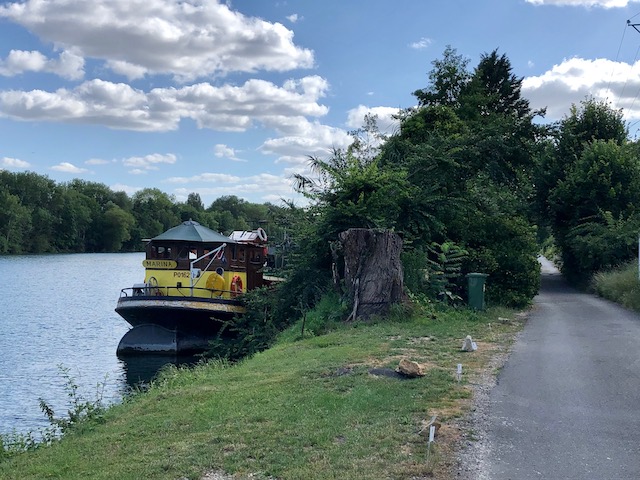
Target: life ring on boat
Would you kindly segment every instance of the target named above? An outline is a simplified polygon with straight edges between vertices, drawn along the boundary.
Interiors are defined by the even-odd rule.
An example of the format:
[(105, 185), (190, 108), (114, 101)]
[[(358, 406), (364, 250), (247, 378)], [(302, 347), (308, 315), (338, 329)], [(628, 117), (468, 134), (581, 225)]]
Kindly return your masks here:
[(159, 286), (157, 279), (153, 276), (150, 276), (147, 283), (149, 286), (149, 294), (158, 296), (162, 296), (163, 294), (161, 289)]
[(212, 291), (211, 294), (213, 296), (220, 296), (225, 288), (225, 279), (219, 274), (214, 272), (209, 275), (206, 284), (206, 288)]
[(230, 287), (231, 289), (231, 296), (234, 297), (242, 293), (243, 286), (241, 277), (237, 275), (236, 275), (232, 278)]
[(264, 229), (260, 227), (256, 230), (258, 238), (262, 241), (265, 242), (267, 241), (267, 235)]

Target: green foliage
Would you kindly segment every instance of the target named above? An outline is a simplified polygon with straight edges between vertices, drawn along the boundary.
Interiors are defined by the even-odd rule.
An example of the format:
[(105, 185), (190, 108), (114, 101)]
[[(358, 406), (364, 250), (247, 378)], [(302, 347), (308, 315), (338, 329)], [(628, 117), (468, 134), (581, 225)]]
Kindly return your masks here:
[(317, 206), (321, 208), (320, 228), (327, 241), (336, 240), (339, 233), (350, 228), (394, 228), (402, 211), (410, 200), (412, 192), (406, 178), (406, 172), (399, 169), (392, 170), (381, 167), (377, 161), (358, 158), (351, 152), (334, 151), (333, 155), (327, 162), (317, 158), (311, 158), (311, 167), (318, 175), (318, 179), (296, 176), (298, 189), (317, 202)]
[(425, 251), (421, 249), (404, 249), (401, 255), (401, 259), (403, 267), (404, 281), (404, 287), (410, 295), (417, 295), (428, 291), (428, 285), (426, 273), (427, 255)]
[(496, 215), (479, 212), (468, 218), (469, 235), (466, 245), (469, 254), (464, 266), (464, 272), (476, 272), (488, 274), (486, 299), (489, 304), (516, 307), (526, 306), (538, 292), (540, 279), (540, 267), (536, 257), (537, 247), (535, 227), (531, 226), (525, 217), (516, 215), (512, 216)]
[(224, 325), (215, 339), (211, 341), (206, 356), (214, 358), (236, 361), (254, 354), (268, 348), (274, 343), (277, 336), (287, 325), (286, 321), (274, 315), (277, 301), (277, 292), (268, 288), (260, 288), (248, 292), (242, 295), (242, 304), (246, 309), (246, 313), (235, 317)]
[(562, 252), (562, 270), (568, 278), (575, 283), (583, 286), (587, 284), (592, 275), (597, 272), (615, 267), (627, 261), (637, 255), (638, 232), (640, 228), (640, 219), (636, 216), (626, 217), (620, 216), (616, 218), (609, 211), (601, 211), (596, 215), (586, 219), (567, 233)]
[(18, 196), (11, 194), (5, 186), (0, 185), (0, 253), (22, 253), (27, 240), (27, 235), (31, 227), (31, 216), (28, 208), (22, 205)]
[(301, 337), (319, 335), (323, 335), (337, 328), (343, 320), (347, 317), (349, 312), (348, 306), (335, 291), (329, 291), (317, 302), (312, 310), (303, 313), (303, 320), (300, 333)]
[(49, 446), (61, 439), (63, 435), (78, 432), (92, 424), (102, 423), (105, 410), (102, 400), (102, 395), (104, 388), (104, 384), (98, 384), (95, 400), (87, 400), (78, 392), (79, 387), (66, 366), (58, 365), (59, 370), (64, 382), (64, 388), (68, 397), (68, 409), (66, 415), (57, 417), (52, 407), (41, 398), (39, 400), (40, 407), (49, 422), (49, 426), (36, 432), (32, 431), (23, 434), (13, 433), (0, 435), (0, 463), (4, 460), (21, 452), (33, 451), (43, 446)]
[(593, 277), (591, 286), (596, 293), (605, 298), (620, 304), (627, 308), (640, 312), (640, 281), (638, 277), (638, 261), (635, 259), (613, 269), (599, 272), (597, 272)]
[(64, 387), (68, 397), (69, 405), (66, 415), (58, 417), (55, 413), (51, 406), (46, 403), (42, 398), (39, 399), (40, 407), (50, 423), (51, 427), (47, 432), (44, 438), (44, 443), (50, 443), (56, 439), (90, 421), (96, 421), (100, 422), (105, 409), (102, 400), (103, 385), (99, 384), (96, 399), (91, 401), (86, 399), (78, 393), (79, 386), (71, 375), (69, 369), (60, 365), (59, 367), (62, 376), (65, 382)]
[(0, 254), (40, 253), (47, 252), (101, 252), (142, 250), (143, 244), (142, 239), (150, 238), (184, 221), (192, 219), (216, 231), (223, 229), (227, 231), (262, 227), (277, 240), (284, 236), (284, 227), (278, 224), (283, 208), (269, 204), (260, 205), (241, 200), (236, 197), (223, 197), (206, 210), (199, 195), (195, 193), (189, 194), (186, 202), (176, 202), (174, 198), (157, 189), (143, 189), (129, 198), (125, 192), (114, 192), (104, 184), (76, 179), (68, 183), (58, 184), (44, 176), (33, 173), (13, 173), (0, 170)]
[(461, 55), (457, 54), (457, 50), (448, 45), (444, 51), (442, 59), (437, 59), (432, 62), (433, 68), (429, 74), (430, 85), (426, 88), (417, 90), (413, 93), (418, 99), (420, 106), (430, 106), (434, 105), (457, 106), (460, 100), (460, 95), (470, 80), (470, 75), (467, 69), (469, 60)]
[(428, 291), (432, 296), (446, 303), (456, 302), (463, 299), (458, 294), (459, 290), (455, 282), (461, 278), (462, 274), (462, 266), (464, 261), (468, 255), (468, 251), (451, 241), (447, 241), (441, 244), (434, 242), (428, 248), (428, 255), (425, 276), (429, 286)]
[[(551, 228), (561, 253), (563, 275), (576, 284), (585, 286), (593, 274), (624, 262), (633, 256), (636, 233), (640, 224), (638, 217), (640, 205), (640, 166), (635, 145), (625, 143), (619, 135), (625, 131), (619, 113), (607, 109), (606, 105), (591, 103), (584, 104), (582, 113), (574, 109), (573, 116), (565, 121), (562, 133), (564, 140), (558, 146), (557, 155), (560, 159), (568, 151), (577, 156), (563, 168), (562, 176), (550, 190), (545, 203)], [(615, 138), (601, 139), (597, 135)]]
[(460, 296), (461, 291), (459, 283), (462, 277), (462, 265), (469, 252), (450, 240), (440, 244), (434, 242), (426, 248), (426, 252), (422, 250), (410, 250), (403, 252), (402, 257), (404, 272), (405, 287), (413, 297), (424, 295), (431, 299), (442, 301), (446, 303), (453, 303), (463, 300)]

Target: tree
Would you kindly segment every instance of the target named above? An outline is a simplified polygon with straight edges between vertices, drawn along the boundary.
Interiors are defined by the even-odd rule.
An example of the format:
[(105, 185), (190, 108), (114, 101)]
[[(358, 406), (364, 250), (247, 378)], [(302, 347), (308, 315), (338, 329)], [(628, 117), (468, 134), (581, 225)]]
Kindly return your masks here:
[(180, 218), (177, 213), (173, 198), (156, 188), (146, 188), (133, 194), (133, 214), (136, 220), (137, 228), (132, 234), (138, 241), (144, 238), (152, 238), (180, 223)]
[(336, 240), (339, 233), (350, 228), (372, 228), (387, 229), (396, 227), (399, 218), (411, 195), (405, 171), (397, 167), (392, 169), (380, 167), (377, 161), (357, 158), (352, 152), (335, 150), (329, 160), (322, 160), (316, 157), (310, 159), (311, 168), (318, 176), (314, 179), (295, 174), (296, 187), (317, 202), (317, 206), (323, 210), (319, 218), (323, 240), (328, 241)]
[(0, 185), (0, 254), (11, 253), (17, 254), (25, 252), (24, 247), (27, 242), (27, 235), (31, 228), (31, 217), (29, 209), (22, 205), (18, 196), (10, 194), (6, 186)]
[(469, 82), (465, 84), (460, 95), (468, 105), (462, 105), (470, 117), (484, 116), (494, 113), (513, 116), (513, 120), (526, 119), (531, 113), (528, 100), (521, 96), (522, 79), (515, 76), (509, 59), (503, 54), (499, 57), (497, 49), (488, 54), (483, 54)]
[(204, 205), (199, 194), (195, 193), (191, 192), (193, 193), (189, 193), (186, 203), (191, 206), (197, 211), (203, 211), (204, 209)]
[[(561, 254), (563, 272), (570, 281), (582, 285), (586, 284), (596, 270), (611, 266), (611, 259), (628, 258), (632, 251), (627, 247), (621, 249), (618, 241), (601, 242), (609, 235), (605, 231), (629, 232), (637, 214), (640, 198), (638, 190), (638, 172), (636, 147), (628, 144), (626, 138), (627, 132), (620, 110), (614, 110), (608, 103), (587, 98), (579, 106), (573, 105), (570, 114), (562, 120), (558, 126), (555, 143), (546, 148), (536, 179), (538, 206), (541, 219), (546, 219)], [(628, 245), (628, 233), (622, 242)], [(618, 253), (612, 255), (612, 248), (618, 248)]]
[(59, 205), (54, 237), (54, 241), (57, 251), (72, 252), (83, 252), (87, 250), (87, 241), (90, 234), (89, 230), (93, 220), (93, 215), (98, 215), (99, 210), (96, 202), (85, 195), (78, 190), (67, 186), (62, 186), (60, 193)]
[[(640, 167), (633, 146), (620, 145), (614, 140), (597, 140), (584, 144), (579, 159), (569, 166), (563, 179), (551, 190), (548, 201), (548, 209), (555, 238), (562, 255), (564, 275), (577, 283), (584, 283), (597, 271), (629, 259), (636, 253), (632, 247), (635, 243), (640, 209)], [(613, 239), (611, 232), (616, 232), (617, 240)]]
[(434, 68), (430, 71), (429, 76), (430, 83), (427, 88), (417, 90), (413, 93), (418, 99), (420, 107), (431, 106), (445, 106), (458, 107), (460, 94), (470, 80), (470, 75), (467, 69), (469, 59), (457, 54), (457, 50), (448, 45), (445, 49), (442, 60), (434, 60), (432, 64)]
[(621, 110), (614, 110), (606, 101), (598, 101), (592, 98), (586, 98), (579, 106), (572, 104), (570, 114), (561, 121), (552, 137), (555, 141), (541, 158), (541, 162), (535, 182), (536, 183), (538, 203), (542, 219), (548, 215), (548, 207), (547, 200), (555, 187), (566, 178), (567, 173), (581, 156), (585, 147), (596, 140), (612, 141), (620, 146), (627, 141), (627, 130), (624, 123)]
[(530, 112), (529, 103), (521, 97), (521, 80), (514, 76), (508, 58), (495, 52), (483, 55), (473, 73), (467, 71), (468, 63), (449, 46), (442, 60), (433, 62), (434, 68), (429, 75), (431, 83), (427, 88), (415, 92), (419, 107), (406, 112), (401, 121), (400, 134), (389, 139), (381, 154), (381, 164), (399, 166), (408, 173), (407, 178), (413, 189), (412, 200), (398, 224), (406, 240), (407, 248), (417, 258), (427, 258), (431, 244), (443, 245), (451, 242), (469, 253), (463, 269), (491, 273), (491, 298), (497, 302), (520, 306), (530, 300), (538, 289), (538, 266), (536, 260), (535, 230), (528, 227), (534, 190), (532, 178), (538, 149), (537, 142), (543, 131), (533, 124), (533, 117), (540, 112)]
[(127, 212), (111, 201), (106, 206), (105, 211), (101, 219), (102, 231), (103, 232), (101, 250), (111, 252), (119, 251), (122, 247), (123, 242), (130, 239), (131, 234), (131, 230), (135, 224), (135, 218), (131, 213)]

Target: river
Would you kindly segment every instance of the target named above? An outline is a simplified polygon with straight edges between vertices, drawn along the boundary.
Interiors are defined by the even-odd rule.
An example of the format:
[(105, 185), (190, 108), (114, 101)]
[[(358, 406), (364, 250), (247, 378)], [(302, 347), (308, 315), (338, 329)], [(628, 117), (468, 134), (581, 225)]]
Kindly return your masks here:
[(117, 344), (130, 327), (114, 310), (121, 289), (143, 281), (144, 271), (142, 264), (144, 253), (123, 254), (68, 254), (0, 257), (0, 275), (2, 279), (0, 293), (0, 434), (36, 432), (49, 424), (38, 406), (40, 397), (53, 408), (57, 416), (64, 414), (69, 407), (66, 371), (78, 387), (78, 392), (86, 401), (95, 401), (100, 396), (106, 405), (120, 401), (130, 385), (139, 379), (148, 380), (162, 363), (169, 359), (155, 358), (121, 360), (116, 357)]

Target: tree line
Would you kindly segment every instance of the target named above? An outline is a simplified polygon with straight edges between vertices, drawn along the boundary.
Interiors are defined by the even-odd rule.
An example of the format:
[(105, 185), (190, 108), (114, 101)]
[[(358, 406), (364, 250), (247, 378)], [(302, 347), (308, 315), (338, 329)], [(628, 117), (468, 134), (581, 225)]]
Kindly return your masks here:
[(31, 172), (19, 173), (0, 171), (0, 254), (141, 251), (144, 247), (143, 240), (151, 238), (184, 221), (192, 219), (216, 231), (229, 233), (233, 230), (247, 230), (269, 225), (271, 231), (279, 233), (282, 215), (287, 209), (270, 204), (255, 204), (233, 196), (220, 197), (205, 208), (199, 194), (191, 192), (185, 202), (178, 202), (171, 196), (155, 188), (146, 188), (130, 196), (121, 191), (114, 191), (104, 184), (76, 179), (67, 183), (57, 183), (45, 176)]

